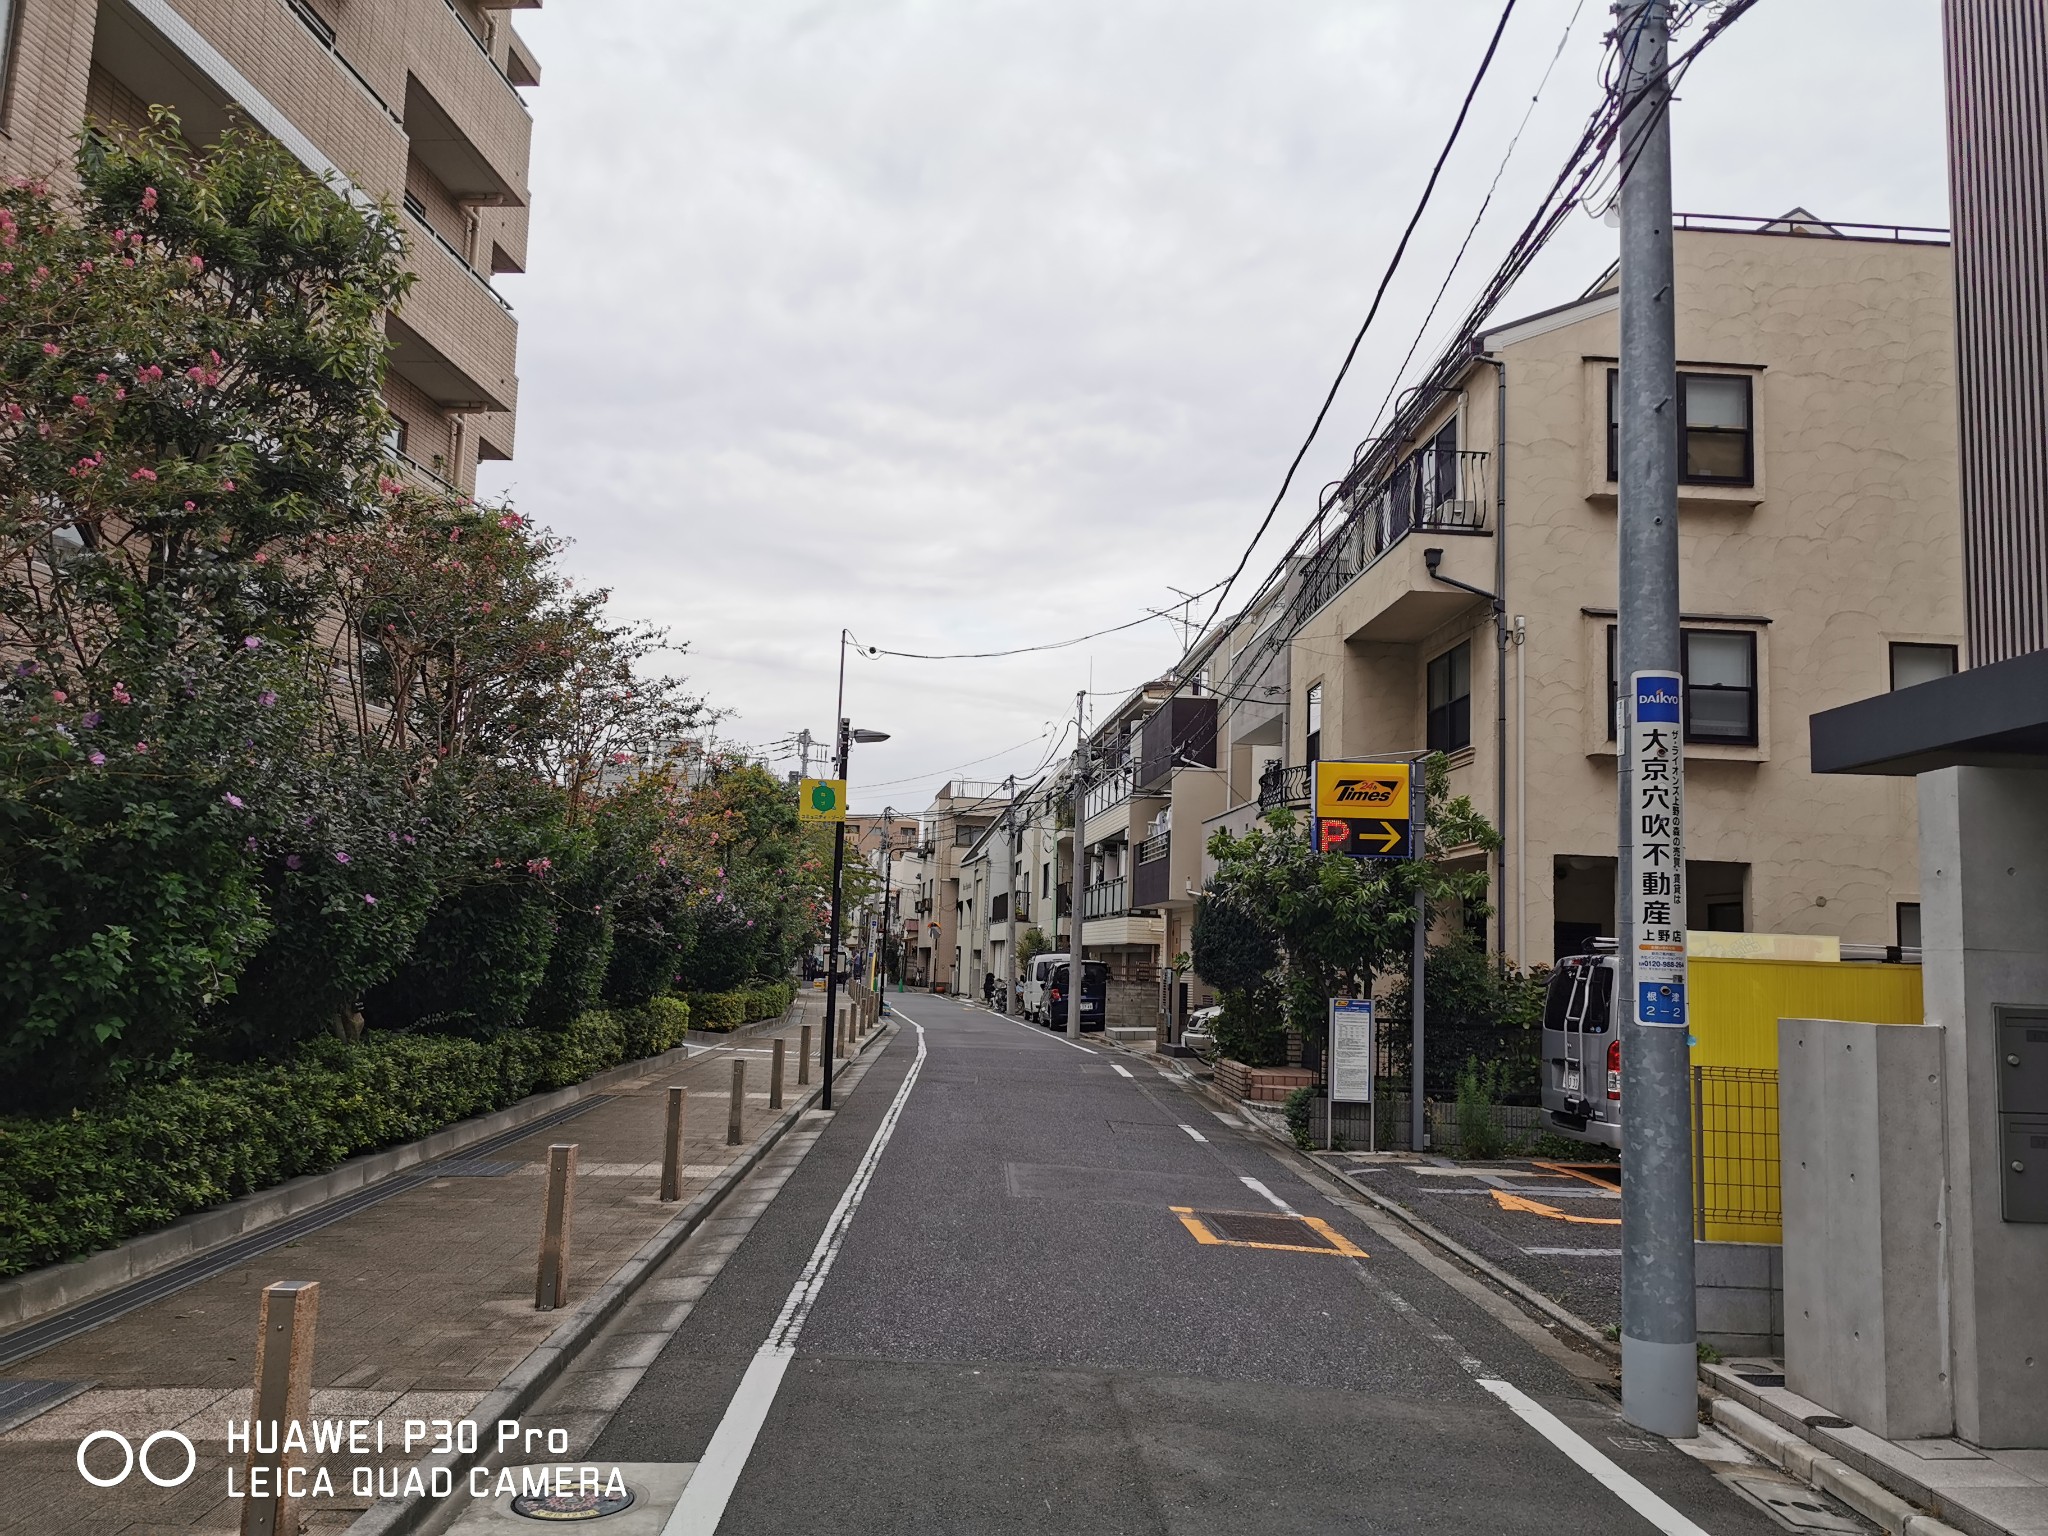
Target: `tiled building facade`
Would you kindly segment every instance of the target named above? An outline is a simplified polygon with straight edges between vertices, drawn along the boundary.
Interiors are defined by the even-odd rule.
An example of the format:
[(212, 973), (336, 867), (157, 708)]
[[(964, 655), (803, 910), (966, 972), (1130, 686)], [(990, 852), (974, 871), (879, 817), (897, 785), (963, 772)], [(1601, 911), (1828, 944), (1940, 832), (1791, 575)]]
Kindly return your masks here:
[(531, 118), (519, 91), (538, 83), (538, 66), (507, 20), (510, 0), (0, 0), (0, 174), (67, 179), (76, 137), (88, 119), (116, 126), (141, 122), (152, 103), (173, 107), (195, 145), (215, 139), (235, 113), (276, 137), (312, 170), (332, 177), (339, 189), (397, 206), (417, 279), (401, 310), (386, 318), (392, 344), (385, 395), (398, 425), (397, 451), (420, 477), (469, 491), (479, 460), (511, 457), (517, 399), (516, 320), (491, 279), (525, 267)]

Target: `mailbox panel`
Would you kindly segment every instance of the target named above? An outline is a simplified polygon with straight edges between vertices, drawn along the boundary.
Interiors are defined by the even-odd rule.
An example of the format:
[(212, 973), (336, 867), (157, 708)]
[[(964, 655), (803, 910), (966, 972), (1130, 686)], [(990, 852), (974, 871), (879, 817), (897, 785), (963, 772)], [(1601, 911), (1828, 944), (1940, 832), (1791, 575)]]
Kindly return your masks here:
[(1998, 1111), (2003, 1114), (2048, 1116), (2048, 1011), (1998, 1009)]
[(2005, 1116), (2000, 1118), (2002, 1163), (2002, 1219), (2012, 1223), (2048, 1224), (2048, 1116)]

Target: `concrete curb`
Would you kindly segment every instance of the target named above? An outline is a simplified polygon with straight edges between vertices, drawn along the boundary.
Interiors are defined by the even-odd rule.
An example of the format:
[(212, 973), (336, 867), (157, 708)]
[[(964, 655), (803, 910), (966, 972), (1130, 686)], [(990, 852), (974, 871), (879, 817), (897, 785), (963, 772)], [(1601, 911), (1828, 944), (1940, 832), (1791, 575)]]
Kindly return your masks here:
[[(815, 1104), (824, 1085), (815, 1083), (704, 1190), (690, 1202), (595, 1291), (573, 1307), (565, 1321), (465, 1416), (479, 1427), (478, 1448), (475, 1452), (432, 1455), (412, 1464), (430, 1486), (434, 1471), (445, 1468), (454, 1487), (463, 1490), (470, 1468), (485, 1464), (495, 1455), (494, 1436), (486, 1432), (500, 1420), (518, 1418), (553, 1383), (661, 1264), (688, 1239)], [(347, 1536), (406, 1536), (429, 1527), (453, 1508), (434, 1500), (380, 1500), (346, 1528)], [(884, 1045), (901, 1027), (891, 1023), (875, 1028), (860, 1044), (863, 1054), (868, 1044)], [(857, 1084), (844, 1081), (842, 1068), (835, 1072), (835, 1087), (849, 1089)], [(861, 1064), (864, 1077), (867, 1063), (857, 1054), (846, 1065)]]
[(1775, 1422), (1731, 1398), (1717, 1395), (1712, 1400), (1712, 1417), (1715, 1424), (1746, 1447), (1808, 1485), (1829, 1494), (1895, 1536), (1964, 1536), (1956, 1527), (1920, 1509), (1836, 1457), (1829, 1455), (1798, 1433)]

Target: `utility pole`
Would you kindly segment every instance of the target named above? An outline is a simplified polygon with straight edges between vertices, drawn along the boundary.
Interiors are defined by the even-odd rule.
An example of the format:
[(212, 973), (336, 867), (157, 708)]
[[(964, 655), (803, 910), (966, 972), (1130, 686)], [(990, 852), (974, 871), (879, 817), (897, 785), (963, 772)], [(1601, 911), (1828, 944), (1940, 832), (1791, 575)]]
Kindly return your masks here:
[[(842, 879), (845, 848), (845, 824), (843, 817), (834, 824), (834, 843), (825, 1017), (823, 1022), (821, 1058), (822, 1072), (821, 1109), (832, 1110), (836, 1012), (841, 965), (840, 952)], [(837, 723), (836, 777), (843, 783), (846, 777), (850, 740), (850, 724), (842, 714)], [(841, 693), (843, 699), (843, 642), (842, 638), (841, 671)]]
[(1016, 822), (1017, 800), (1015, 775), (1006, 777), (1009, 801), (1005, 811), (1006, 883), (1007, 888), (1004, 993), (1005, 1015), (1015, 1015), (1014, 999), (1018, 974), (1017, 955), (1017, 867), (1020, 848)]
[(1086, 862), (1084, 843), (1086, 812), (1086, 781), (1087, 745), (1085, 729), (1086, 690), (1077, 691), (1076, 748), (1074, 763), (1073, 809), (1073, 851), (1071, 885), (1071, 936), (1069, 954), (1069, 997), (1068, 1032), (1077, 1044), (1080, 1040), (1085, 982), (1083, 930)]
[[(1622, 70), (1619, 436), (1619, 603), (1616, 672), (1622, 696), (1618, 766), (1617, 1014), (1623, 1074), (1623, 1413), (1632, 1423), (1670, 1438), (1694, 1437), (1698, 1429), (1688, 1032), (1685, 1019), (1681, 675), (1677, 482), (1679, 448), (1668, 77), (1670, 0), (1621, 0), (1617, 13)], [(1671, 781), (1660, 807), (1643, 804), (1654, 779)]]

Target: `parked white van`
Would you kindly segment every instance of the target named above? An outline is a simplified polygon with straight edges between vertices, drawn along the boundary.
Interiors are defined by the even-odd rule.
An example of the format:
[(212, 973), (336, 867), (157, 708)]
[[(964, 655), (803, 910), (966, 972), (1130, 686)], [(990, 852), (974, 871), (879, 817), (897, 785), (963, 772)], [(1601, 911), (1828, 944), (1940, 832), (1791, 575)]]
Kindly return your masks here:
[(1044, 953), (1034, 957), (1029, 963), (1022, 985), (1023, 1017), (1033, 1022), (1044, 1023), (1048, 1021), (1048, 988), (1053, 973), (1067, 964), (1068, 955), (1064, 953)]

